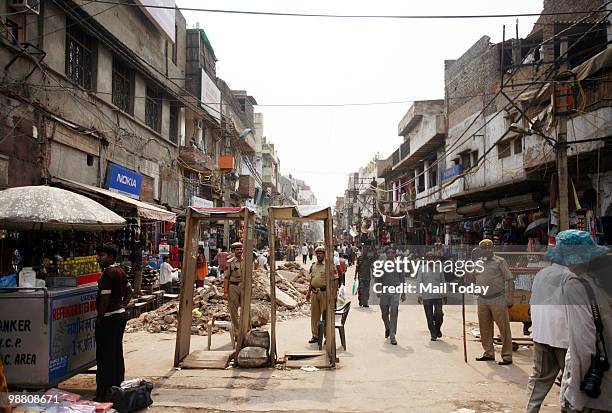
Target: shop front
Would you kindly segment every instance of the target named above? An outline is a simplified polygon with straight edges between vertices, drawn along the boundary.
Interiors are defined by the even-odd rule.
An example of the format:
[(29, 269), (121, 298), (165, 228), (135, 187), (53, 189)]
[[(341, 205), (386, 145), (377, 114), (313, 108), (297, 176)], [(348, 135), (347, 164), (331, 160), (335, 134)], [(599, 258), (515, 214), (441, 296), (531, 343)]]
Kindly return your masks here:
[(123, 218), (93, 200), (73, 192), (46, 186), (33, 186), (8, 189), (0, 193), (0, 350), (9, 384), (14, 387), (41, 388), (52, 386), (95, 365), (95, 331), (97, 282), (101, 273), (95, 258), (95, 244), (112, 238), (112, 234), (127, 225)]

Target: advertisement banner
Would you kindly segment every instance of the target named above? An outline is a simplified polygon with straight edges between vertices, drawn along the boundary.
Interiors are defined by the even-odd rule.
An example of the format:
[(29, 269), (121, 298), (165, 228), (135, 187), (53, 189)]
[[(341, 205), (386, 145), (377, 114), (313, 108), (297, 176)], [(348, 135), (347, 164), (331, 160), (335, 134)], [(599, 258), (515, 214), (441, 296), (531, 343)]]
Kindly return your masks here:
[(97, 315), (96, 306), (96, 300), (97, 286), (51, 297), (49, 319), (51, 328), (49, 340), (49, 382), (54, 382), (71, 375), (89, 365), (95, 364), (96, 354), (95, 331), (95, 323)]
[(221, 118), (221, 92), (214, 82), (206, 73), (202, 68), (201, 75), (201, 106), (215, 119), (220, 122)]
[(140, 195), (142, 184), (142, 175), (134, 171), (115, 164), (109, 163), (107, 172), (106, 183), (106, 188), (112, 191), (116, 192), (138, 199)]

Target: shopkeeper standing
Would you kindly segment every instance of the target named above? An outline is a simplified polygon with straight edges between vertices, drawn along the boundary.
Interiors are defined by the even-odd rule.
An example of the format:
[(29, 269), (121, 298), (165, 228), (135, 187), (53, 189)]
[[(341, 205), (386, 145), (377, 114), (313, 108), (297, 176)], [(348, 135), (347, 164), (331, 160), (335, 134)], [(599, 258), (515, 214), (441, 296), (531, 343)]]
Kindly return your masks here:
[(125, 370), (124, 363), (122, 341), (126, 323), (125, 310), (130, 301), (133, 291), (126, 274), (116, 261), (118, 252), (117, 247), (111, 244), (105, 244), (97, 249), (98, 262), (103, 271), (98, 283), (98, 290), (96, 302), (98, 312), (95, 331), (97, 372), (96, 377), (96, 401), (106, 401), (108, 391), (111, 386), (119, 386), (124, 379)]

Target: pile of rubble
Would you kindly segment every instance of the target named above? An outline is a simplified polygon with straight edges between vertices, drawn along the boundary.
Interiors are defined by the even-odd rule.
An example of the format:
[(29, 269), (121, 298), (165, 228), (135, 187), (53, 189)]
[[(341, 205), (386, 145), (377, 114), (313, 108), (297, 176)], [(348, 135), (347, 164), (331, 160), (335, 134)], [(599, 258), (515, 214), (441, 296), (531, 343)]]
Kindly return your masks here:
[[(282, 321), (292, 318), (310, 314), (309, 304), (306, 303), (305, 297), (309, 284), (307, 271), (296, 263), (287, 263), (277, 268), (276, 287), (277, 319)], [(192, 334), (207, 335), (207, 323), (214, 317), (217, 320), (230, 320), (227, 302), (223, 297), (223, 281), (215, 278), (209, 283), (195, 290), (192, 326)], [(173, 301), (165, 304), (155, 310), (142, 314), (137, 318), (128, 321), (125, 332), (146, 331), (151, 333), (170, 332), (177, 332), (178, 301)], [(252, 283), (251, 320), (254, 327), (262, 326), (270, 322), (270, 278), (268, 270), (258, 269), (253, 272)], [(219, 327), (215, 326), (212, 332), (217, 332)]]

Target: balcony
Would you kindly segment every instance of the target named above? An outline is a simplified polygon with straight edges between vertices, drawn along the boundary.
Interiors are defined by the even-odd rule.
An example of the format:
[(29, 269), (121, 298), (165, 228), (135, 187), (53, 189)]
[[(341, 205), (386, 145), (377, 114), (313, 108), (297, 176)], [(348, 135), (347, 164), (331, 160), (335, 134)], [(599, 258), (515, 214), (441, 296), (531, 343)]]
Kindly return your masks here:
[(179, 159), (189, 167), (195, 169), (200, 172), (208, 172), (217, 168), (214, 162), (211, 157), (198, 148), (192, 147), (180, 147)]
[(262, 179), (263, 185), (265, 188), (269, 188), (274, 192), (278, 191), (277, 190), (277, 178), (274, 169), (269, 167), (264, 167), (262, 170)]
[(428, 156), (444, 144), (445, 138), (445, 123), (443, 115), (434, 115), (430, 116), (423, 116), (421, 120), (421, 126), (416, 133), (411, 135), (398, 149), (394, 154), (392, 170), (400, 169), (404, 170), (409, 169)]
[(255, 181), (253, 177), (249, 175), (240, 175), (239, 180), (238, 193), (245, 198), (253, 198), (255, 194)]

